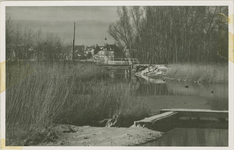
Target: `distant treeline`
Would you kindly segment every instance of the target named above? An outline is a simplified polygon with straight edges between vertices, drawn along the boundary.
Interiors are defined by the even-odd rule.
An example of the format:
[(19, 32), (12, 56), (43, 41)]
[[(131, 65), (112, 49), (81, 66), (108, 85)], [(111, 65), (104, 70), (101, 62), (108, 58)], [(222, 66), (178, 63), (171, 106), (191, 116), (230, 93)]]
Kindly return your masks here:
[(8, 16), (6, 19), (6, 59), (35, 59), (39, 60), (60, 59), (66, 59), (67, 56), (68, 58), (69, 53), (68, 48), (68, 44), (65, 44), (58, 35), (49, 32), (45, 33), (41, 30), (35, 30), (21, 26), (20, 24), (16, 23), (11, 19)]
[(218, 50), (224, 52), (222, 55), (227, 58), (228, 54), (228, 20), (226, 16), (228, 15), (228, 7), (226, 6), (173, 6), (148, 6), (142, 7), (138, 6), (128, 7), (123, 6), (118, 8), (117, 12), (119, 17), (117, 21), (111, 24), (108, 31), (111, 36), (117, 41), (120, 46), (127, 47), (131, 50), (132, 57), (136, 57), (141, 63), (184, 63), (203, 62), (207, 63), (218, 62), (226, 62), (228, 61), (217, 54)]

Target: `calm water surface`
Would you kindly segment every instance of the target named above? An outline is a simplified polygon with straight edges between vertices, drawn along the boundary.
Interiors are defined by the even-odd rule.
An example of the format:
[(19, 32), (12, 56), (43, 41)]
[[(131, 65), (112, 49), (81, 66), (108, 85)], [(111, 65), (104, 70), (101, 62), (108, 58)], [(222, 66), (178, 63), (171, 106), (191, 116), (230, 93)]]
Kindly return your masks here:
[[(140, 99), (145, 104), (146, 104), (151, 111), (151, 115), (158, 114), (161, 109), (186, 108), (191, 109), (201, 109), (224, 110), (228, 110), (228, 84), (196, 84), (184, 82), (172, 81), (164, 81), (160, 79), (155, 80), (149, 79), (151, 80), (140, 79), (132, 76), (131, 81), (120, 74), (115, 74), (114, 76), (112, 75), (114, 81), (120, 82), (124, 82), (130, 84), (132, 88), (132, 96), (136, 99)], [(143, 145), (141, 146), (228, 146), (228, 129), (197, 128), (175, 128), (171, 130), (166, 132), (164, 136), (160, 139)]]
[(177, 128), (172, 130), (171, 130), (166, 133), (165, 134), (162, 138), (155, 141), (151, 142), (141, 145), (142, 146), (227, 146), (228, 144), (228, 130), (220, 129), (207, 129), (205, 128), (201, 129), (193, 128)]

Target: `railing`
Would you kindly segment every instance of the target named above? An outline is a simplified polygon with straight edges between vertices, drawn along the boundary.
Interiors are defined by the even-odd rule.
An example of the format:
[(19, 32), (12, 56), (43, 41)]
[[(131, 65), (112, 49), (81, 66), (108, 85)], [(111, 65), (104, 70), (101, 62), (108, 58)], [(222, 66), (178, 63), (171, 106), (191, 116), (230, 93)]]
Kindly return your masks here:
[(139, 61), (135, 58), (115, 58), (111, 57), (113, 58), (103, 57), (98, 57), (100, 58), (96, 58), (94, 61), (98, 64), (103, 65), (126, 65), (139, 64)]
[(135, 58), (111, 58), (107, 60), (105, 64), (110, 65), (126, 65), (139, 64), (139, 61)]

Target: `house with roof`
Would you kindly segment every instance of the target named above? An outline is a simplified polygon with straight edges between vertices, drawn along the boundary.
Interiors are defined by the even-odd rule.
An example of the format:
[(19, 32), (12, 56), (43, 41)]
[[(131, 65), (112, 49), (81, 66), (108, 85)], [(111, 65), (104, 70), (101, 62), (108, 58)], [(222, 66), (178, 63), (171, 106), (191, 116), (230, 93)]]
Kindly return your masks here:
[(95, 50), (94, 48), (94, 53), (95, 57), (101, 57), (116, 58), (125, 58), (125, 55), (123, 51), (115, 44), (106, 44), (106, 45), (100, 48), (99, 46), (96, 46)]
[(88, 58), (92, 58), (94, 55), (95, 47), (93, 46), (87, 46), (84, 52), (84, 55)]
[(75, 45), (74, 48), (74, 59), (83, 59), (85, 56), (85, 48), (87, 48), (83, 45)]
[(102, 47), (97, 45), (96, 46), (94, 52), (94, 59), (98, 61), (98, 62), (102, 62), (104, 63), (111, 59), (116, 58), (125, 58), (125, 55), (123, 51), (115, 44), (106, 44), (106, 45)]

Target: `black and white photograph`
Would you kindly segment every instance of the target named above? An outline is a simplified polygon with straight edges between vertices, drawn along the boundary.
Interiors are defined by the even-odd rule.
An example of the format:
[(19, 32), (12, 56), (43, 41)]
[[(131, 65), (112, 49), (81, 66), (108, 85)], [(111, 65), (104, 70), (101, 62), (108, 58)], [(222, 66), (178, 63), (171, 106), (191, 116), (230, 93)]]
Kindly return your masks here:
[(160, 148), (167, 147), (220, 148), (233, 148), (233, 98), (231, 87), (233, 83), (232, 75), (233, 61), (233, 1), (197, 2), (163, 3), (153, 2), (97, 2), (38, 2), (11, 3), (3, 2), (1, 8), (1, 80), (1, 144), (3, 148), (51, 147), (55, 148), (67, 146), (76, 148), (92, 146), (105, 147), (125, 147)]

